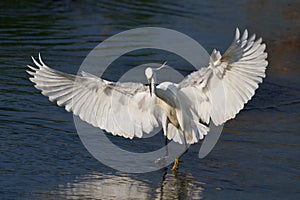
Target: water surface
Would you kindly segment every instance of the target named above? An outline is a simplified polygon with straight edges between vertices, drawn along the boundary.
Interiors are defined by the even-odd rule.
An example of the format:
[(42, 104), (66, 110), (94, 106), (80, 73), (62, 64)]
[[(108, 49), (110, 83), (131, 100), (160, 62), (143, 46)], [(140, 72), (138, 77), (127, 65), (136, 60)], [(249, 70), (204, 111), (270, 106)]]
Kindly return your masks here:
[[(300, 195), (299, 132), (300, 128), (299, 49), (300, 44), (299, 33), (300, 27), (299, 3), (295, 1), (229, 1), (158, 1), (154, 0), (146, 1), (111, 0), (107, 1), (67, 1), (34, 2), (1, 1), (0, 6), (0, 72), (0, 115), (1, 199), (195, 199), (297, 199)], [(194, 145), (184, 157), (177, 174), (173, 174), (169, 169), (143, 174), (130, 174), (118, 172), (102, 164), (91, 156), (82, 144), (76, 132), (71, 114), (51, 103), (35, 89), (25, 73), (26, 65), (31, 63), (30, 56), (41, 52), (47, 64), (57, 69), (70, 73), (76, 73), (86, 55), (99, 43), (108, 37), (125, 30), (146, 26), (155, 26), (173, 29), (186, 34), (198, 41), (210, 52), (215, 48), (225, 51), (232, 39), (235, 27), (246, 28), (251, 32), (263, 37), (266, 43), (270, 61), (266, 78), (254, 97), (236, 118), (226, 123), (221, 137), (214, 149), (206, 158), (199, 160), (198, 153), (201, 144)], [(114, 65), (118, 69), (107, 75), (116, 79), (129, 67), (149, 62), (162, 62), (167, 59), (172, 66), (187, 74), (190, 69), (181, 58), (164, 52), (151, 50), (134, 52), (119, 59)], [(138, 145), (137, 141), (111, 137), (111, 140), (128, 148), (134, 144)], [(162, 137), (157, 136), (147, 146), (139, 145), (147, 152), (152, 144), (162, 144)]]

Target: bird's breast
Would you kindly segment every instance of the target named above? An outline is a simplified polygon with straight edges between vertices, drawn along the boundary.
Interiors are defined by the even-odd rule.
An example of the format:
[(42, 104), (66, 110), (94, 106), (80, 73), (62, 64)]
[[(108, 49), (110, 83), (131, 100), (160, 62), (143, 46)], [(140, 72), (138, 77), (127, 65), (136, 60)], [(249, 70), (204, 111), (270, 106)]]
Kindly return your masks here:
[(161, 106), (165, 113), (169, 122), (173, 124), (175, 127), (179, 129), (180, 127), (179, 120), (178, 122), (177, 115), (177, 111), (178, 113), (177, 109), (171, 106), (163, 100), (161, 99), (159, 99), (159, 105)]

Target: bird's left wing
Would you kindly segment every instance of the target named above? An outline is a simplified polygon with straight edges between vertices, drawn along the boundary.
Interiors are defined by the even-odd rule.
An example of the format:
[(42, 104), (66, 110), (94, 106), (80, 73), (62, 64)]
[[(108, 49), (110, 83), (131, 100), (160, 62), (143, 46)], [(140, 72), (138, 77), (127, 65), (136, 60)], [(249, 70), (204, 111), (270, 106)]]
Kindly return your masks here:
[(232, 118), (244, 107), (244, 104), (248, 102), (254, 94), (259, 84), (265, 76), (265, 71), (268, 64), (267, 59), (267, 54), (265, 51), (266, 45), (262, 43), (262, 39), (255, 40), (255, 34), (248, 38), (248, 33), (246, 29), (241, 37), (238, 29), (236, 29), (235, 37), (232, 43), (223, 55), (221, 56), (220, 52), (215, 50), (211, 54), (209, 66), (192, 73), (179, 84), (179, 88), (186, 96), (189, 101), (189, 103), (197, 115), (203, 122), (208, 123), (212, 120), (214, 124), (219, 125)]
[(31, 70), (26, 71), (34, 77), (29, 78), (35, 85), (37, 89), (41, 90), (43, 95), (48, 96), (50, 101), (56, 101), (59, 106), (64, 106), (67, 111), (72, 112), (88, 123), (112, 133), (113, 135), (117, 135), (132, 139), (134, 137), (142, 137), (143, 133), (149, 133), (155, 128), (160, 126), (159, 121), (162, 113), (156, 103), (157, 99), (155, 96), (150, 96), (148, 88), (142, 84), (136, 83), (120, 83), (110, 82), (88, 73), (84, 72), (79, 76), (64, 73), (49, 67), (44, 64), (39, 54), (39, 63), (34, 59), (35, 67), (28, 65)]

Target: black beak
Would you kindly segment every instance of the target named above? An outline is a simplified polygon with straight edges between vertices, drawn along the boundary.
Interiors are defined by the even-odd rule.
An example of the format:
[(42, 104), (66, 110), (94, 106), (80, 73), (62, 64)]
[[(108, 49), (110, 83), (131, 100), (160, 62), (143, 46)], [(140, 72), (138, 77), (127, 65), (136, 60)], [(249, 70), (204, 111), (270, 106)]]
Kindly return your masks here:
[(148, 82), (150, 92), (150, 96), (152, 96), (152, 92), (151, 81), (149, 79)]

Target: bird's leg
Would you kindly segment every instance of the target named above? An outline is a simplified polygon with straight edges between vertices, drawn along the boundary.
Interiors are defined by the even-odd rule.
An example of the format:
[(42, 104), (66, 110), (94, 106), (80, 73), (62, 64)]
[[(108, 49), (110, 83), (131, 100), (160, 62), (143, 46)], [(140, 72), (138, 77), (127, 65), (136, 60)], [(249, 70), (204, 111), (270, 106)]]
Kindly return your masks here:
[(176, 158), (173, 165), (172, 170), (175, 171), (178, 169), (179, 158)]
[(165, 119), (161, 121), (164, 123), (162, 123), (164, 135), (165, 141), (165, 155), (163, 157), (159, 158), (155, 161), (156, 164), (165, 165), (168, 159), (168, 144), (167, 129), (168, 120), (165, 115)]
[(163, 131), (165, 136), (165, 142), (166, 154), (166, 158), (168, 155), (168, 139), (167, 135), (168, 133), (168, 129), (167, 129), (169, 121), (166, 117), (165, 115), (165, 118), (163, 120), (163, 125), (162, 123), (163, 127)]
[(186, 142), (185, 141), (186, 149), (179, 157), (175, 159), (172, 169), (174, 171), (176, 171), (178, 168), (179, 160), (188, 150), (188, 146)]
[(166, 134), (165, 137), (165, 144), (166, 152), (166, 156), (168, 156), (168, 139)]

